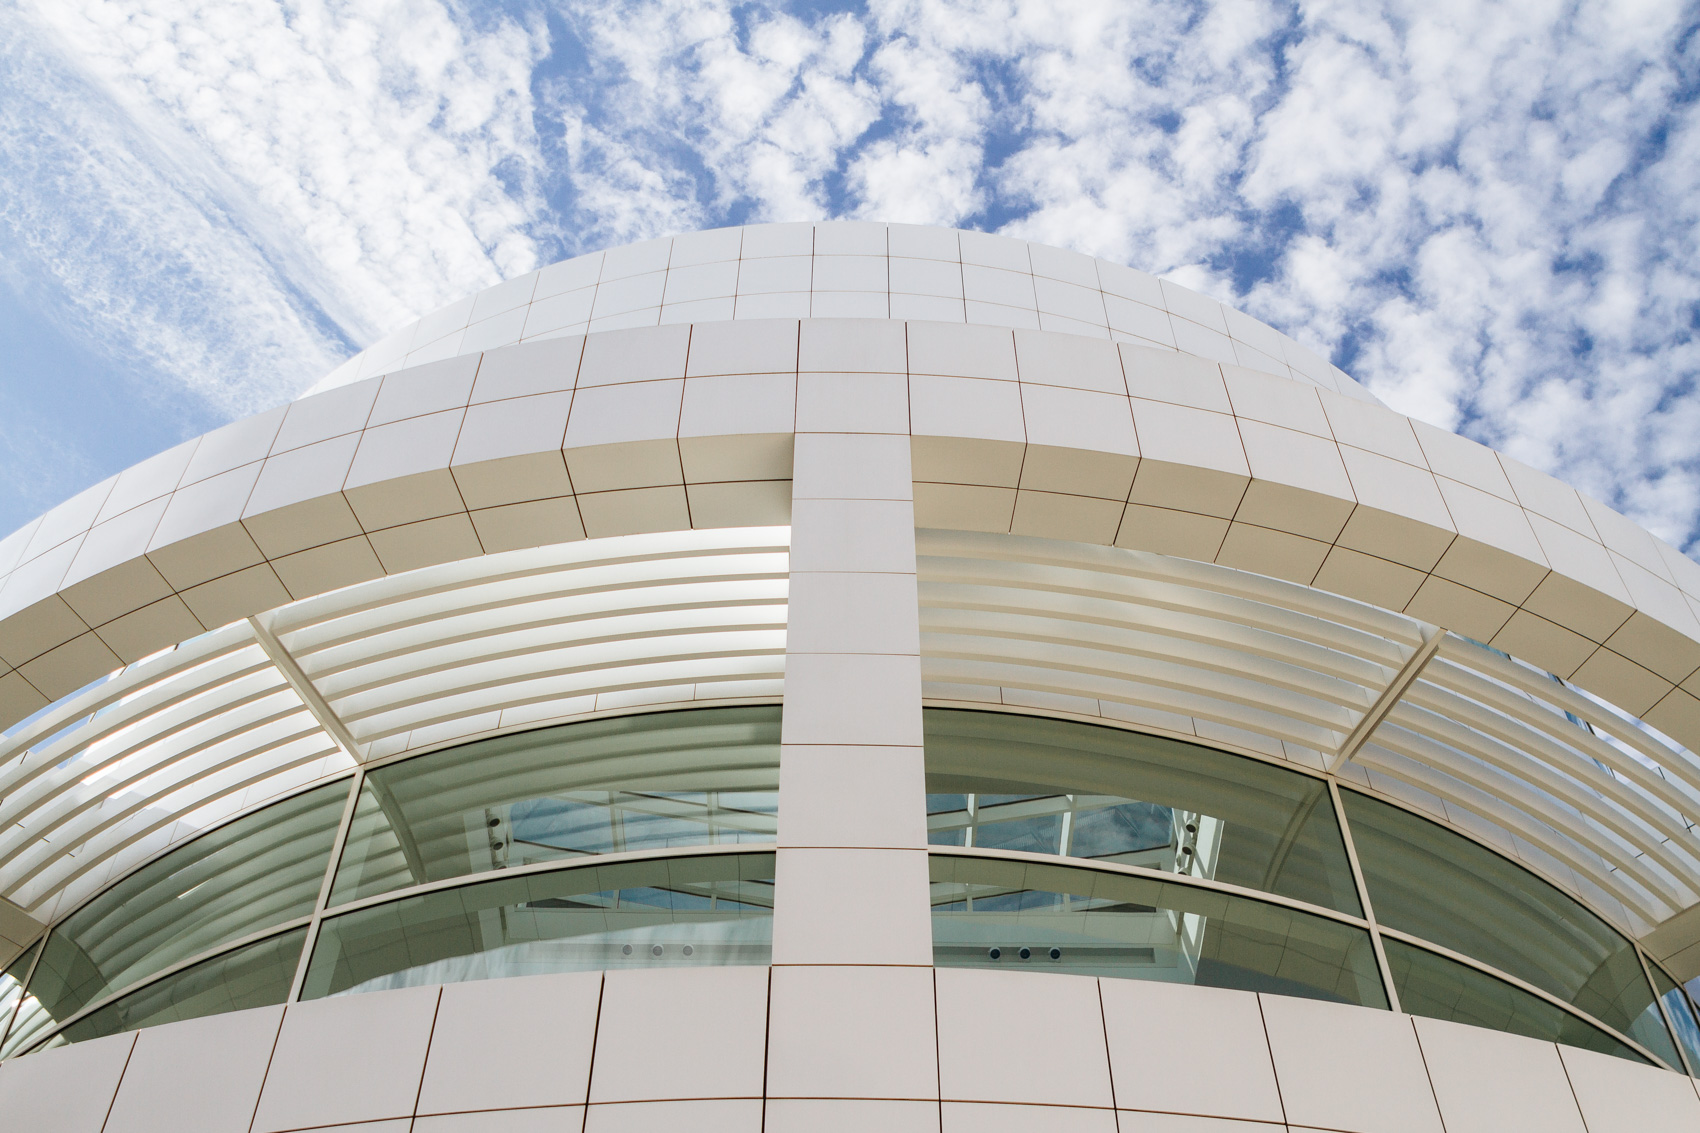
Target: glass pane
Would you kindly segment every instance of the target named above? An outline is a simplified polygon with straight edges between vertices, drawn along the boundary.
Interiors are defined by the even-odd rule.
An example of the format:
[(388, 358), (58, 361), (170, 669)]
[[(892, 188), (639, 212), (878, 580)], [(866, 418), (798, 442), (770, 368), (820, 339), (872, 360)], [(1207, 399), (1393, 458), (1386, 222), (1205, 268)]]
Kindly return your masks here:
[(409, 897), (323, 921), (302, 998), (422, 985), (555, 972), (641, 967), (751, 965), (770, 963), (774, 854), (704, 855), (629, 862), (498, 879)]
[(1066, 867), (935, 854), (931, 860), (934, 961), (940, 967), (1023, 968), (1253, 990), (1384, 1008), (1388, 1006), (1367, 931), (1269, 903), (1173, 882)]
[(1090, 858), (1203, 877), (1278, 894), (1356, 915), (1362, 912), (1327, 788), (1321, 780), (1208, 748), (1095, 725), (979, 711), (929, 709), (924, 712), (930, 843), (937, 845), (968, 845)]
[(679, 711), (593, 721), (501, 737), (428, 754), (375, 770), (366, 779), (332, 894), (336, 905), (425, 882), (596, 854), (707, 844), (769, 843), (775, 840), (780, 714), (777, 706)]
[(119, 999), (73, 1023), (60, 1034), (71, 1043), (154, 1025), (251, 1008), (282, 1004), (287, 998), (305, 939), (305, 927), (266, 940), (255, 942), (185, 969)]
[(28, 990), (53, 1021), (63, 1021), (83, 1007), (181, 961), (269, 927), (313, 912), (349, 789), (345, 779), (275, 804), (203, 835), (146, 866), (96, 896), (52, 931)]
[(1383, 942), (1402, 1010), (1410, 1014), (1453, 1021), (1612, 1054), (1644, 1064), (1647, 1060), (1614, 1037), (1587, 1022), (1515, 986), (1441, 956), (1385, 936)]
[[(17, 1007), (23, 996), (23, 985), (40, 942), (27, 949), (10, 964), (0, 976), (0, 1038), (4, 1038), (4, 1030), (11, 1023)], [(0, 1058), (8, 1057), (12, 1051), (12, 1044), (0, 1042)], [(26, 1014), (25, 1027), (29, 1026), (28, 1017), (36, 1013), (32, 1011)]]
[(1679, 1065), (1671, 1038), (1653, 1007), (1652, 992), (1631, 943), (1575, 900), (1498, 853), (1413, 814), (1354, 792), (1343, 792), (1348, 821), (1378, 923), (1424, 938), (1521, 978), (1571, 1004), (1618, 1031), (1629, 1034), (1673, 1065)]
[(1689, 1064), (1690, 1072), (1700, 1077), (1700, 1023), (1697, 1023), (1696, 1006), (1684, 988), (1676, 984), (1658, 965), (1651, 965), (1655, 986), (1675, 1025), (1676, 1035)]

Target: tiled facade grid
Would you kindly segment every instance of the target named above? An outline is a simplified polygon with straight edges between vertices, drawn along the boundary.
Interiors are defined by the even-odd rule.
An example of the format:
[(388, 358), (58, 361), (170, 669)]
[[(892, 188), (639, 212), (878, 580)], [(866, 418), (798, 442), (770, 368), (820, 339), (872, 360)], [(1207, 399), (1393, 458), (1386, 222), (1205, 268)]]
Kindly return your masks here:
[(828, 225), (776, 224), (705, 231), (582, 256), (517, 277), (432, 313), (383, 339), (327, 376), (314, 391), (426, 362), (522, 342), (613, 329), (716, 320), (829, 317), (913, 319), (1048, 330), (1178, 350), (1364, 397), (1352, 379), (1285, 335), (1191, 290), (1130, 268), (1065, 250), (986, 234), (907, 225), (837, 222)]
[(783, 319), (759, 322), (626, 330), (509, 347), (358, 381), (211, 433), (97, 485), (1, 542), (0, 713), (13, 720), (113, 669), (204, 629), (334, 587), (452, 559), (581, 537), (788, 521), (796, 433), (909, 433), (918, 526), (1003, 531), (1156, 551), (1303, 582), (1443, 625), (1566, 677), (1695, 748), (1700, 740), (1700, 567), (1610, 510), (1548, 476), (1468, 441), (1331, 391), (1191, 356), (1061, 334), (917, 322)]
[(288, 1133), (310, 1129), (447, 1133), (678, 1129), (756, 1133), (764, 1129), (1082, 1129), (1227, 1133), (1318, 1129), (1347, 1133), (1680, 1133), (1700, 1125), (1700, 1101), (1693, 1079), (1577, 1049), (1462, 1025), (1268, 994), (1014, 971), (779, 965), (757, 968), (571, 974), (379, 992), (216, 1016), (88, 1042), (0, 1064), (0, 1108), (13, 1127), (58, 1133)]
[[(77, 1131), (463, 1133), (646, 1130), (1084, 1130), (1193, 1133), (1691, 1129), (1700, 1123), (1695, 1081), (1602, 1055), (1473, 1027), (1285, 996), (1044, 972), (1043, 960), (995, 971), (932, 967), (920, 704), (989, 698), (1016, 710), (1119, 721), (1297, 761), (1471, 825), (1442, 801), (1325, 753), (1213, 721), (1095, 699), (1085, 678), (1044, 691), (924, 680), (925, 546), (986, 532), (1063, 541), (1087, 557), (1118, 547), (1254, 572), (1263, 595), (1290, 582), (1359, 600), (1366, 633), (1388, 609), (1493, 644), (1700, 748), (1700, 568), (1626, 519), (1540, 472), (1383, 408), (1346, 377), (1268, 327), (1172, 283), (1065, 251), (969, 232), (851, 223), (749, 226), (649, 242), (557, 264), (451, 305), (356, 357), (303, 400), (188, 442), (96, 486), (0, 542), (0, 721), (12, 722), (113, 669), (218, 626), (345, 586), (505, 551), (630, 534), (789, 524), (773, 966), (574, 973), (349, 995), (152, 1027), (0, 1063), (0, 1127)], [(1497, 826), (1475, 833), (1605, 909), (1611, 897)], [(508, 726), (506, 715), (467, 712), (388, 739), (382, 753)], [(1064, 570), (1053, 544), (1000, 539)]]

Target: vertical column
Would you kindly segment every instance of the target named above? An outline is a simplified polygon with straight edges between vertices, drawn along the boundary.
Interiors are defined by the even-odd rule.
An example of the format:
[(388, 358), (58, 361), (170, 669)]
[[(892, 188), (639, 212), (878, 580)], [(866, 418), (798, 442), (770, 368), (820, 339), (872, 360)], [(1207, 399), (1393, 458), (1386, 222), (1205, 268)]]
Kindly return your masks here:
[[(860, 403), (855, 411), (811, 417), (807, 373), (800, 384), (793, 490), (790, 599), (781, 762), (774, 962), (783, 964), (930, 965), (931, 955), (922, 740), (916, 555), (905, 383), (901, 374), (815, 374), (832, 404)], [(888, 425), (863, 416), (868, 402), (902, 396), (901, 432), (812, 432), (809, 425)]]

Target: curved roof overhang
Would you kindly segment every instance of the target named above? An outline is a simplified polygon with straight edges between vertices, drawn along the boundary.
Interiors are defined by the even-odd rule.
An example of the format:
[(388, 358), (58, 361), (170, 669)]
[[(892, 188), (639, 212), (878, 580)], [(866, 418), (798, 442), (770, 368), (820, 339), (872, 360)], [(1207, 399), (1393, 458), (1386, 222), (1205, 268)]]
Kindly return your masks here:
[[(210, 648), (279, 700), (268, 727), (302, 723), (302, 735), (280, 741), (315, 749), (292, 766), (356, 757), (291, 692), (286, 665), (263, 664), (265, 626), (278, 608), (344, 592), (425, 585), (442, 572), (505, 576), (510, 553), (530, 546), (546, 559), (578, 539), (784, 526), (796, 432), (887, 432), (911, 464), (917, 526), (938, 532), (1030, 535), (1101, 572), (1156, 570), (1150, 563), (1215, 564), (1208, 590), (1286, 587), (1257, 599), (1277, 609), (1331, 602), (1326, 618), (1382, 641), (1347, 663), (1335, 657), (1309, 676), (1255, 646), (1235, 696), (1191, 692), (1194, 723), (1176, 729), (1255, 750), (1225, 736), (1263, 736), (1282, 756), (1350, 774), (1346, 761), (1481, 817), (1551, 856), (1549, 875), (1584, 891), (1661, 956), (1700, 941), (1689, 845), (1694, 840), (1689, 793), (1700, 783), (1700, 566), (1598, 503), (1540, 472), (1380, 406), (1338, 372), (1264, 369), (1102, 335), (889, 318), (747, 318), (568, 333), (480, 350), (471, 320), (499, 287), (463, 304), (461, 328), (415, 349), (373, 348), (326, 381), (322, 392), (177, 447), (87, 491), (0, 543), (0, 727), (70, 698), (6, 741), (0, 760), (24, 749), (57, 750), (55, 736), (120, 693), (112, 687), (72, 694), (135, 660), (197, 637), (180, 655), (129, 669), (117, 683), (176, 670)], [(991, 650), (975, 672), (932, 658), (934, 685), (1139, 705), (1135, 692), (1096, 691), (1091, 666)], [(38, 888), (26, 893), (0, 870), (0, 890), (38, 917), (76, 887)], [(1203, 665), (1187, 648), (1141, 648), (1165, 665)], [(1504, 662), (1460, 639), (1479, 641), (1535, 668)], [(1137, 552), (1092, 560), (1090, 545)], [(435, 315), (395, 340), (417, 343)]]

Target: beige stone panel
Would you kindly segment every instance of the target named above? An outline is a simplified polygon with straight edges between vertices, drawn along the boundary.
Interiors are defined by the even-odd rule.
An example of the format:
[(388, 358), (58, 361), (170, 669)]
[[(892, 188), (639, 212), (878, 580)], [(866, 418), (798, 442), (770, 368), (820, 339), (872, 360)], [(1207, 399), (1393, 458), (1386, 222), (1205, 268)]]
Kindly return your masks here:
[(1335, 438), (1343, 445), (1350, 445), (1426, 469), (1429, 463), (1408, 418), (1381, 405), (1322, 389), (1317, 392)]
[(30, 684), (50, 698), (57, 698), (75, 691), (99, 674), (112, 672), (123, 664), (120, 658), (108, 648), (94, 632), (89, 631), (44, 653), (20, 666), (18, 671)]
[(95, 631), (111, 650), (128, 664), (170, 645), (197, 635), (204, 629), (180, 598), (173, 595), (107, 622)]
[(139, 555), (111, 568), (63, 589), (61, 594), (65, 602), (90, 626), (100, 625), (171, 594), (173, 589), (148, 559)]
[(58, 595), (50, 595), (0, 622), (0, 659), (15, 667), (83, 633), (88, 627)]
[(1147, 455), (1142, 459), (1128, 498), (1128, 502), (1207, 515), (1227, 520), (1233, 518), (1243, 500), (1249, 481), (1246, 474), (1198, 467), (1154, 459)]
[(1215, 562), (1219, 564), (1310, 585), (1330, 550), (1329, 544), (1286, 532), (1272, 530), (1237, 521), (1231, 524)]
[(1425, 573), (1431, 571), (1456, 539), (1455, 532), (1360, 503), (1352, 512), (1336, 540), (1343, 546), (1398, 563)]
[(1651, 670), (1668, 680), (1679, 683), (1695, 672), (1700, 663), (1700, 642), (1650, 616), (1642, 610), (1638, 610), (1604, 642), (1608, 647)]
[(1338, 537), (1356, 506), (1352, 501), (1330, 496), (1279, 482), (1253, 478), (1247, 487), (1239, 508), (1233, 517), (1237, 521), (1286, 532), (1331, 544)]
[(1633, 715), (1640, 716), (1649, 710), (1672, 690), (1673, 684), (1607, 648), (1603, 647), (1594, 652), (1575, 672), (1570, 679)]
[(265, 557), (241, 522), (232, 522), (150, 550), (146, 556), (174, 588), (180, 590), (265, 561)]
[(360, 534), (363, 529), (347, 501), (338, 490), (328, 494), (301, 501), (272, 510), (246, 515), (242, 523), (258, 547), (267, 557), (276, 557)]
[(260, 564), (183, 591), (180, 595), (202, 625), (213, 628), (290, 602), (289, 594), (269, 564)]
[(580, 493), (600, 492), (683, 484), (684, 477), (676, 439), (654, 439), (569, 449), (565, 456), (573, 487)]
[(1494, 647), (1564, 678), (1569, 678), (1575, 671), (1598, 647), (1594, 642), (1527, 610), (1520, 609), (1513, 613), (1502, 629), (1488, 642)]
[(562, 452), (557, 450), (508, 457), (453, 466), (450, 470), (467, 509), (473, 510), (571, 495), (573, 489)]
[(685, 490), (682, 485), (595, 493), (578, 496), (579, 508), (588, 538), (598, 538), (616, 535), (690, 529), (690, 519)]
[(1018, 492), (1010, 531), (1015, 534), (1108, 545), (1114, 541), (1125, 506), (1118, 501), (1024, 490)]
[(969, 485), (924, 483), (919, 482), (914, 485), (914, 504), (917, 527), (1007, 533), (1011, 527), (1017, 493), (1015, 489)]
[(484, 553), (470, 519), (465, 512), (370, 533), (369, 538), (373, 548), (388, 574), (394, 574), (440, 563), (475, 557)]
[(1402, 564), (1365, 554), (1341, 545), (1332, 548), (1312, 584), (1319, 588), (1392, 610), (1403, 610), (1427, 577), (1423, 572)]
[(382, 576), (386, 573), (366, 536), (358, 536), (276, 559), (272, 565), (293, 598), (300, 599)]
[(1460, 534), (1448, 547), (1433, 568), (1433, 573), (1514, 604), (1522, 604), (1550, 571), (1543, 563), (1529, 560)]
[(1015, 488), (1020, 480), (1025, 447), (1022, 442), (943, 436), (915, 436), (910, 444), (913, 475), (917, 481), (982, 485)]
[(364, 530), (372, 531), (463, 512), (466, 508), (451, 471), (445, 466), (432, 470), (345, 489), (344, 494)]
[(8, 721), (21, 719), (49, 704), (50, 700), (33, 687), (20, 673), (9, 672), (0, 676), (0, 711)]
[(1678, 740), (1693, 751), (1700, 742), (1700, 699), (1679, 688), (1671, 691), (1643, 715), (1643, 719), (1649, 724)]
[(1114, 542), (1116, 546), (1208, 562), (1215, 560), (1228, 529), (1229, 521), (1218, 517), (1139, 504), (1128, 504)]
[(1627, 621), (1633, 609), (1623, 602), (1562, 574), (1555, 570), (1547, 575), (1524, 602), (1523, 607), (1551, 620), (1556, 621), (1593, 640), (1603, 642)]
[(782, 433), (751, 433), (679, 438), (679, 447), (685, 481), (692, 484), (716, 482), (790, 479), (794, 457), (795, 435), (789, 431)]
[(469, 512), (480, 542), (488, 553), (581, 540), (585, 535), (576, 500), (569, 496), (511, 504)]
[(717, 483), (692, 483), (686, 489), (692, 527), (698, 529), (725, 527), (784, 525), (791, 521), (791, 480), (755, 480)]
[(1139, 465), (1137, 456), (1075, 448), (1060, 448), (1029, 443), (1020, 472), (1020, 488), (1113, 500), (1119, 503), (1127, 499)]
[(1432, 575), (1422, 585), (1413, 599), (1404, 609), (1405, 613), (1481, 641), (1490, 641), (1505, 626), (1515, 608), (1497, 599)]

